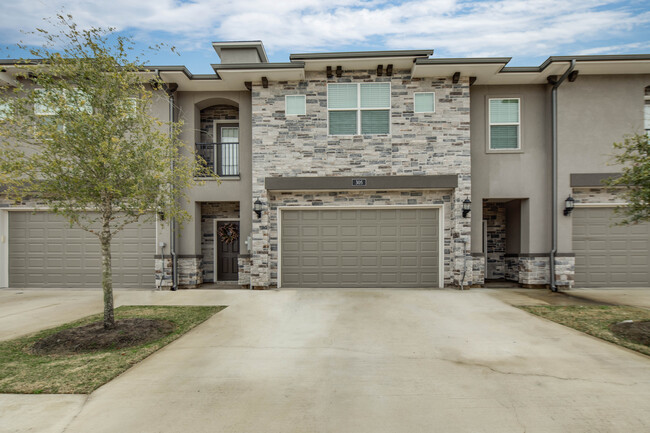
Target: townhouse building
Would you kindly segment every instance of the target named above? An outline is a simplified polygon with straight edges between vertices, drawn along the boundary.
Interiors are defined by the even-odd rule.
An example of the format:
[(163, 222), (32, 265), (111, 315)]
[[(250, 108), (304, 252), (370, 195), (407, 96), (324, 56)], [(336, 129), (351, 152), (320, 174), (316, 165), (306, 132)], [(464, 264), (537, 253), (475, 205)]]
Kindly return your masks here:
[[(153, 108), (162, 120), (183, 120), (182, 140), (189, 145), (188, 158), (200, 155), (219, 176), (219, 181), (201, 178), (188, 192), (187, 210), (193, 219), (180, 228), (162, 220), (133, 226), (114, 241), (115, 287), (194, 287), (209, 283), (229, 283), (252, 288), (426, 288), (480, 286), (491, 280), (510, 281), (526, 287), (629, 287), (650, 285), (650, 223), (617, 227), (614, 208), (625, 204), (620, 189), (606, 188), (602, 181), (622, 171), (613, 162), (613, 143), (627, 135), (650, 129), (650, 55), (552, 57), (538, 67), (508, 67), (509, 58), (434, 58), (432, 50), (416, 50), (293, 54), (287, 63), (270, 63), (261, 41), (213, 43), (221, 62), (213, 64), (214, 74), (193, 75), (183, 66), (151, 67), (167, 84), (168, 92), (160, 92)], [(18, 206), (5, 202), (0, 209), (0, 287), (92, 287), (100, 284), (98, 248), (82, 231), (68, 228), (61, 219), (29, 202)], [(6, 61), (2, 77), (11, 80), (12, 64)]]

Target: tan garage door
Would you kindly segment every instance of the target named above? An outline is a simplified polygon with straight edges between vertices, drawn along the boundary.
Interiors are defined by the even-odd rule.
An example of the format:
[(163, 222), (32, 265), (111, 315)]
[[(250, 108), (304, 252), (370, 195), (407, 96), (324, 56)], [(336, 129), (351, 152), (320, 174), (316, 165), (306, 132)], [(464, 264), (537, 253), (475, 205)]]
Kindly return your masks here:
[(573, 249), (576, 256), (575, 277), (576, 287), (650, 287), (650, 224), (646, 223), (629, 226), (616, 226), (612, 224), (619, 219), (615, 217), (613, 208), (575, 208), (573, 215)]
[(438, 209), (401, 209), (330, 209), (308, 210), (283, 210), (281, 214), (281, 285), (288, 288), (349, 287), (439, 287), (439, 250), (440, 242)]
[[(99, 241), (94, 235), (78, 228), (71, 228), (63, 218), (47, 212), (25, 212), (11, 211), (9, 215), (9, 287), (62, 288), (101, 288), (101, 265)], [(115, 288), (153, 288), (154, 281), (155, 223), (128, 226), (112, 241), (113, 284)]]

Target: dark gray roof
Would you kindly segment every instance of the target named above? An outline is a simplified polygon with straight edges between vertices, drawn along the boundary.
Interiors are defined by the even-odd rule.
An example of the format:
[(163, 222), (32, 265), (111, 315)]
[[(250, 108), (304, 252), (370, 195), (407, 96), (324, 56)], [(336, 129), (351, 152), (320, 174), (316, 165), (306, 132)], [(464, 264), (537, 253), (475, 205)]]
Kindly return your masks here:
[(281, 63), (243, 63), (221, 64), (211, 64), (211, 67), (215, 70), (227, 70), (225, 69), (237, 70), (260, 69), (260, 70), (279, 69), (304, 69), (304, 62), (283, 62)]
[(455, 64), (453, 65), (462, 64), (506, 64), (512, 59), (509, 57), (497, 57), (495, 58), (445, 58), (423, 59), (417, 59), (415, 64), (430, 65), (446, 65)]
[(390, 51), (369, 51), (347, 52), (306, 53), (290, 54), (290, 61), (299, 60), (315, 60), (338, 59), (372, 58), (383, 57), (427, 57), (433, 54), (434, 50), (394, 50)]

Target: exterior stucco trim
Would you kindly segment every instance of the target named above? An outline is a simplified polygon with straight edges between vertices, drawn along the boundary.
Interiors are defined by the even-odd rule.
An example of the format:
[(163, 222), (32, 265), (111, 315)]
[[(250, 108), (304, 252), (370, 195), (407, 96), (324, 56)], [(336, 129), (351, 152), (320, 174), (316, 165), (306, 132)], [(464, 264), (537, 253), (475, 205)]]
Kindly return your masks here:
[[(265, 177), (265, 188), (270, 191), (301, 191), (318, 190), (333, 191), (356, 190), (383, 190), (422, 189), (452, 189), (458, 187), (458, 175), (428, 175), (423, 176), (352, 176), (330, 177)], [(353, 186), (353, 180), (366, 180), (366, 185)]]

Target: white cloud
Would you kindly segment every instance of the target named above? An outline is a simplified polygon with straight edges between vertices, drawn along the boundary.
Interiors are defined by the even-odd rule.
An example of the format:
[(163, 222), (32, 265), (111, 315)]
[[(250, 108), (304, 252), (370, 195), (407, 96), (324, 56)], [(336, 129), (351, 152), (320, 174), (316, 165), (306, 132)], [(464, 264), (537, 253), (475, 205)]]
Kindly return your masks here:
[[(52, 1), (38, 0), (34, 2), (14, 2), (3, 6), (3, 19), (0, 25), (0, 35), (4, 44), (16, 42), (21, 36), (18, 29), (32, 29), (42, 24), (41, 17), (66, 9), (80, 26), (114, 27), (131, 32), (144, 39), (152, 32), (166, 32), (173, 39), (173, 43), (186, 50), (195, 50), (213, 40), (241, 40), (262, 39), (269, 52), (329, 50), (339, 50), (343, 47), (358, 46), (378, 48), (433, 48), (444, 55), (474, 56), (479, 55), (525, 55), (558, 52), (560, 48), (570, 46), (586, 52), (610, 52), (647, 39), (650, 12), (634, 10), (633, 5), (613, 0), (489, 0), (481, 1), (457, 0), (407, 0), (394, 2), (383, 0), (135, 0), (60, 0)], [(609, 39), (621, 39), (623, 44), (608, 44)]]

